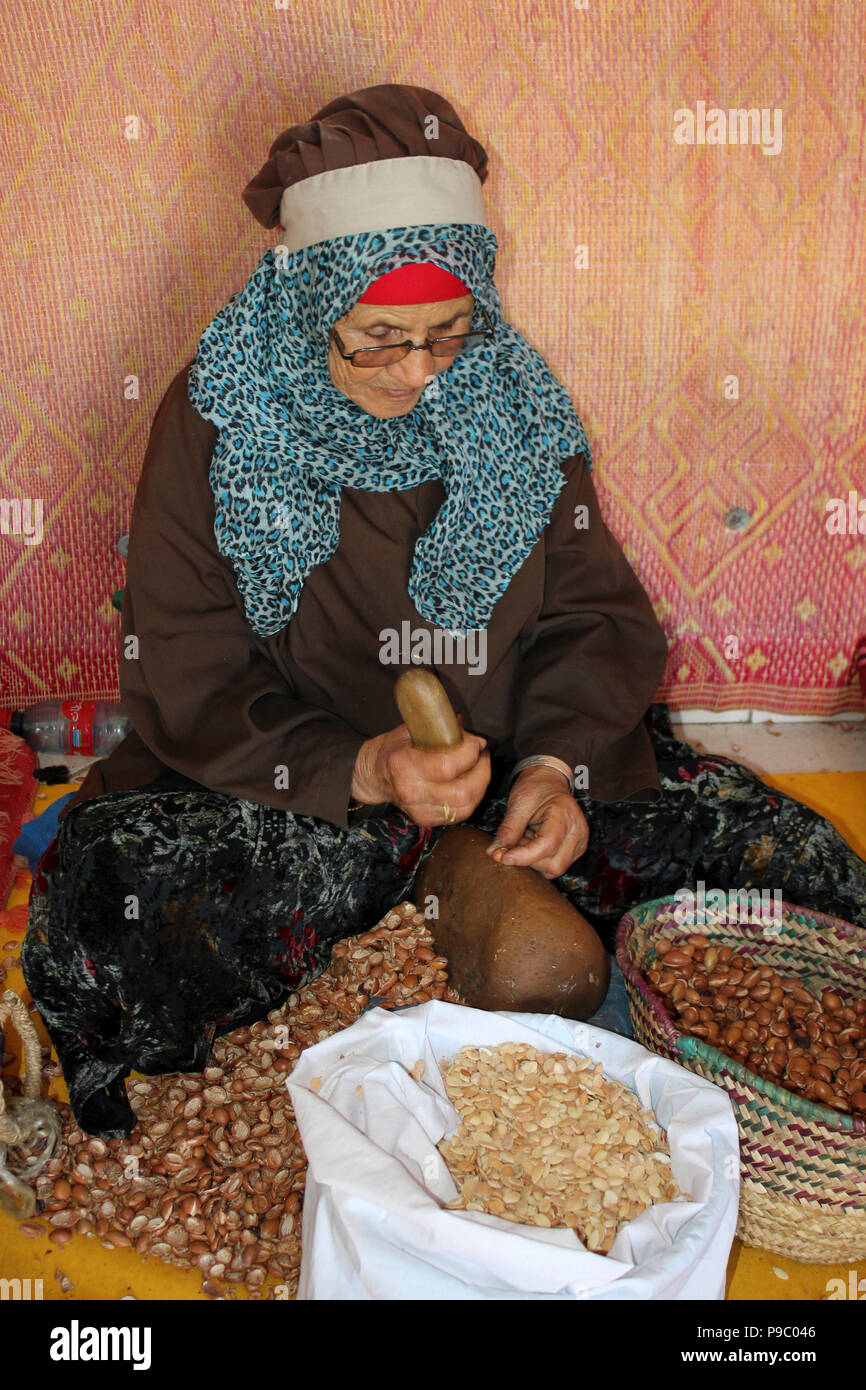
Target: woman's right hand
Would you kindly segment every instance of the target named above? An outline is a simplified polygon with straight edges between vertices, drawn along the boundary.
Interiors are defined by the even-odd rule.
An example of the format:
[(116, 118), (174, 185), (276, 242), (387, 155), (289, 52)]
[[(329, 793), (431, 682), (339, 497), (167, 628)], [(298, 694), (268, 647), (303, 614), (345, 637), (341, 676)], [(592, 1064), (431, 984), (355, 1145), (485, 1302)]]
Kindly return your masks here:
[(356, 759), (351, 791), (352, 799), (365, 804), (391, 803), (401, 808), (413, 821), (422, 826), (435, 826), (460, 822), (468, 818), (484, 796), (491, 777), (490, 757), (483, 737), (463, 730), (461, 744), (451, 749), (440, 751), (419, 750), (413, 746), (407, 727), (404, 723), (363, 743)]

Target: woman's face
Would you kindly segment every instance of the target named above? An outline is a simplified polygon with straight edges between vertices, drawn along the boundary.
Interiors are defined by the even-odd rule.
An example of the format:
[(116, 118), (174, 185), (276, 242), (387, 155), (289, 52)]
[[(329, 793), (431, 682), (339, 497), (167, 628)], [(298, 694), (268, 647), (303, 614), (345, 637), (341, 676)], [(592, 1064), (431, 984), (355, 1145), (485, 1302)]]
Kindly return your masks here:
[[(468, 331), (475, 302), (472, 293), (459, 298), (425, 304), (387, 306), (360, 302), (334, 324), (346, 351), (401, 343), (408, 339), (416, 343)], [(388, 418), (406, 413), (414, 407), (429, 379), (452, 364), (454, 358), (435, 358), (429, 350), (410, 352), (400, 361), (381, 367), (357, 367), (342, 357), (332, 337), (329, 352), (329, 367), (334, 386), (373, 416)], [(400, 397), (388, 391), (407, 393)]]

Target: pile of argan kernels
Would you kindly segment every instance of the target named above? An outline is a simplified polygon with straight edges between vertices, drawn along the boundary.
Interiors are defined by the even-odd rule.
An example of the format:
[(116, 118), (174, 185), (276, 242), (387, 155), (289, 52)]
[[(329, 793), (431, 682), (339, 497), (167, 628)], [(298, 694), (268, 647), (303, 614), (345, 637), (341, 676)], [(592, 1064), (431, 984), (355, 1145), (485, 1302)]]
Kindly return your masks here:
[(570, 1227), (590, 1252), (608, 1254), (621, 1227), (652, 1205), (683, 1197), (672, 1175), (667, 1140), (652, 1111), (643, 1109), (637, 1096), (623, 1083), (605, 1078), (601, 1064), (588, 1057), (540, 1052), (530, 1045), (510, 1042), (496, 1046), (466, 1047), (439, 1066), (447, 1094), (461, 1119), (457, 1131), (437, 1146), (459, 1191), (448, 1207), (490, 1213), (510, 1222), (549, 1228)]
[(658, 962), (644, 973), (648, 984), (675, 1016), (680, 1031), (704, 1039), (760, 1076), (812, 1101), (849, 1113), (866, 1114), (866, 999), (849, 997), (835, 989), (811, 990), (797, 977), (783, 976), (743, 949), (715, 945), (707, 935), (693, 933), (676, 942), (660, 937), (654, 942)]
[(296, 1291), (301, 1255), (300, 1234), (306, 1160), (285, 1082), (303, 1049), (349, 1026), (370, 1006), (388, 1009), (438, 998), (460, 1003), (459, 995), (447, 986), (447, 961), (436, 953), (425, 917), (411, 902), (403, 902), (367, 933), (337, 943), (328, 969), (263, 1020), (218, 1039), (205, 1073), (167, 1075), (128, 1081), (127, 1090), (138, 1124), (128, 1140), (89, 1137), (76, 1126), (68, 1105), (60, 1106), (64, 1133), (57, 1153), (35, 1181), (40, 1207), (35, 1217), (18, 1225), (22, 1234), (62, 1248), (75, 1235), (94, 1235), (107, 1250), (131, 1246), (139, 1255), (202, 1272), (204, 1293), (214, 1298), (236, 1298), (235, 1286), (242, 1286), (251, 1298), (292, 1298)]

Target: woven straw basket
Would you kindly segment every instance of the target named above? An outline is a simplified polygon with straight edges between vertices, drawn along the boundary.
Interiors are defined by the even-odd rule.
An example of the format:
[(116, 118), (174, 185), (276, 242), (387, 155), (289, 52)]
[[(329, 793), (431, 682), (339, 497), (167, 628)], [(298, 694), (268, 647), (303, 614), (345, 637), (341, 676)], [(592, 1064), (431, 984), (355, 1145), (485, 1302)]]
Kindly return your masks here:
[(708, 934), (716, 945), (742, 949), (783, 976), (798, 977), (807, 989), (836, 989), (844, 999), (866, 996), (866, 930), (830, 916), (785, 902), (772, 925), (752, 925), (688, 913), (672, 895), (642, 903), (620, 919), (615, 956), (624, 974), (635, 1036), (643, 1045), (724, 1088), (730, 1097), (740, 1132), (741, 1194), (737, 1234), (745, 1243), (808, 1262), (839, 1262), (866, 1258), (866, 1119), (810, 1102), (757, 1075), (704, 1040), (679, 1033), (667, 1011), (641, 975), (656, 963), (655, 943), (661, 936), (675, 942), (692, 933)]

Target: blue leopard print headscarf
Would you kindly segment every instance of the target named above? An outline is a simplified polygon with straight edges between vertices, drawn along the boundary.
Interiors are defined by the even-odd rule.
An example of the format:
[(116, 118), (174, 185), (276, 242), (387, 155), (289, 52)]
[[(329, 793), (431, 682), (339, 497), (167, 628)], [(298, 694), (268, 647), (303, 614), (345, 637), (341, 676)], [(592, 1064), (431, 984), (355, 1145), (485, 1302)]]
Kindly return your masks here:
[[(197, 411), (219, 428), (210, 469), (218, 550), (232, 562), (250, 626), (261, 638), (277, 634), (295, 614), (305, 577), (334, 554), (339, 542), (340, 491), (345, 486), (374, 491), (403, 490), (440, 477), (447, 494), (434, 520), (416, 544), (408, 589), (418, 613), (438, 627), (459, 631), (487, 627), (494, 606), (538, 540), (565, 480), (559, 461), (583, 450), (592, 463), (588, 438), (567, 394), (538, 352), (504, 320), (493, 276), (498, 241), (492, 230), (479, 224), (439, 224), (345, 235), (290, 253), (280, 246), (267, 250), (247, 285), (234, 296), (203, 332), (189, 378), (189, 396)], [(376, 278), (406, 263), (427, 260), (458, 276), (474, 294), (478, 327), (482, 305), (495, 323), (495, 339), (458, 357), (429, 383), (412, 410), (395, 418), (375, 418), (333, 386), (328, 365), (329, 332)]]

